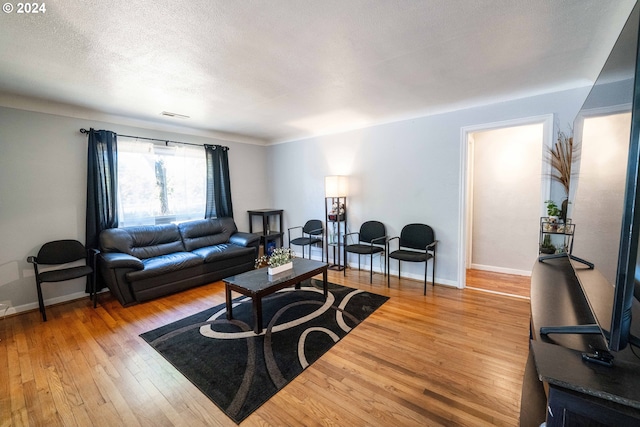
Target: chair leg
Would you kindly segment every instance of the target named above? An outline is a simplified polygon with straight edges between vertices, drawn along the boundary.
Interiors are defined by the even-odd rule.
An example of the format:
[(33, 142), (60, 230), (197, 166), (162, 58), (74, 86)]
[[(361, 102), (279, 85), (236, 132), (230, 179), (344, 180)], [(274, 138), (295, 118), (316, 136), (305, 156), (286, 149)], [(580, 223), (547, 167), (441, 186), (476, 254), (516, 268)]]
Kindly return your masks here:
[(433, 257), (432, 270), (432, 287), (434, 287), (435, 283), (435, 268), (436, 262), (435, 253)]
[[(346, 277), (346, 272), (348, 263), (347, 260), (347, 252), (346, 248), (347, 244), (347, 239), (345, 235), (344, 237), (343, 250), (343, 261), (344, 263), (343, 276)], [(340, 239), (339, 235), (337, 238), (338, 246), (338, 253), (340, 248), (339, 241), (339, 237)], [(335, 251), (334, 253), (334, 263), (335, 261)], [(328, 251), (327, 253), (327, 258), (328, 256)], [(328, 258), (327, 261), (328, 263)]]
[(388, 259), (385, 252), (385, 255), (383, 259), (384, 261), (384, 275), (388, 275)]
[(370, 284), (372, 284), (372, 279), (373, 267), (372, 269), (373, 261), (373, 254), (371, 254), (370, 257)]
[[(344, 255), (343, 262), (344, 262), (343, 277), (346, 277), (347, 261), (347, 253), (346, 248), (343, 252), (343, 257)], [(335, 251), (334, 253), (334, 264), (335, 262)], [(346, 244), (346, 239), (345, 241), (345, 246)], [(339, 252), (339, 248), (338, 246), (338, 250)], [(328, 258), (327, 261), (328, 263)], [(327, 255), (328, 257), (328, 254)]]
[(427, 275), (428, 261), (429, 260), (425, 261), (425, 265), (424, 282), (424, 293), (423, 293), (426, 297), (427, 279)]
[(389, 263), (390, 259), (387, 255), (386, 259), (386, 263), (385, 266), (387, 270), (387, 276), (388, 288), (390, 288), (390, 272)]
[(39, 306), (39, 310), (41, 313), (44, 322), (46, 322), (47, 321), (45, 309), (42, 292), (41, 286), (41, 282), (40, 281), (36, 281), (38, 297)]

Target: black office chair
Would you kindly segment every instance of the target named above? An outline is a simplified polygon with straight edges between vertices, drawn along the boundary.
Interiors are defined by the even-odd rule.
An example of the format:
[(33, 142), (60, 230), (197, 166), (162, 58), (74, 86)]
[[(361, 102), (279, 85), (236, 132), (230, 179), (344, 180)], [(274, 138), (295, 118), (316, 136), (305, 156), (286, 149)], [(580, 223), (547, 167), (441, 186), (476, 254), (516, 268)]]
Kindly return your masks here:
[[(354, 253), (358, 254), (358, 268), (360, 271), (360, 255), (369, 255), (371, 260), (370, 263), (370, 283), (372, 283), (373, 265), (373, 256), (378, 253), (385, 254), (386, 240), (387, 238), (385, 225), (378, 221), (367, 221), (361, 225), (359, 232), (348, 233), (344, 235), (344, 255), (345, 263), (344, 276), (346, 276), (347, 253)], [(357, 244), (347, 245), (347, 238), (351, 235), (358, 235)], [(386, 262), (385, 264), (385, 275), (386, 273)]]
[[(91, 297), (96, 308), (96, 272), (95, 263), (97, 250), (86, 250), (84, 245), (78, 241), (74, 240), (59, 240), (50, 242), (44, 244), (40, 249), (37, 256), (28, 256), (27, 261), (33, 264), (36, 280), (39, 304), (40, 311), (42, 315), (43, 321), (47, 321), (42, 291), (41, 284), (45, 282), (60, 282), (87, 276), (87, 280), (90, 280)], [(85, 259), (85, 265), (76, 266), (52, 270), (44, 272), (39, 272), (39, 266), (46, 265), (62, 265), (80, 260)]]
[[(424, 224), (414, 224), (407, 224), (401, 231), (400, 236), (390, 238), (388, 242), (388, 258), (392, 258), (399, 261), (398, 268), (398, 276), (400, 280), (400, 266), (402, 261), (411, 262), (425, 262), (424, 289), (424, 295), (426, 295), (427, 277), (427, 265), (429, 259), (433, 259), (432, 272), (432, 286), (434, 286), (435, 278), (435, 271), (436, 249), (437, 241), (435, 237), (433, 229), (429, 226)], [(399, 250), (391, 251), (390, 247), (392, 241), (398, 239)], [(388, 276), (388, 286), (390, 286), (390, 271)]]
[[(304, 259), (304, 250), (305, 246), (309, 246), (309, 259), (311, 259), (311, 245), (323, 243), (324, 230), (322, 221), (318, 220), (308, 220), (304, 226), (297, 226), (288, 228), (288, 232), (289, 248), (292, 245), (302, 246), (302, 256)], [(291, 239), (291, 230), (295, 229), (301, 229), (301, 237)], [(324, 251), (322, 251), (322, 259), (324, 262)]]

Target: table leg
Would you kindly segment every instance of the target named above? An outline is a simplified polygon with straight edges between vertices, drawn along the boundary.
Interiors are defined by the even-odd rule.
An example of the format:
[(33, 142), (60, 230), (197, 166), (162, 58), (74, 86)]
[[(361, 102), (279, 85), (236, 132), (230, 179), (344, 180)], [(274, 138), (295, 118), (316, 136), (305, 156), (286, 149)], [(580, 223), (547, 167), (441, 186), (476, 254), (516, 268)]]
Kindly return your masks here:
[(260, 334), (263, 328), (262, 321), (262, 311), (261, 298), (257, 296), (253, 296), (252, 301), (254, 321), (254, 331), (256, 334)]
[(227, 284), (225, 284), (226, 305), (226, 316), (227, 320), (231, 320), (233, 318), (232, 313), (232, 307), (231, 290)]
[(326, 267), (323, 271), (323, 285), (324, 297), (326, 298), (328, 294), (327, 283), (327, 271)]

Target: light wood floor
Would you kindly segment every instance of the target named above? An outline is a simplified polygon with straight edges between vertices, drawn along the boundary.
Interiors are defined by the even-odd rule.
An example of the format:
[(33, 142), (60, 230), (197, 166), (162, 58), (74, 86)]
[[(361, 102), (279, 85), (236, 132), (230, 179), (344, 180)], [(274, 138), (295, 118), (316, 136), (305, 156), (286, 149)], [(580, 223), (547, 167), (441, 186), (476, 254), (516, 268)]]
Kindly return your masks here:
[(466, 286), (470, 288), (474, 288), (496, 293), (506, 294), (526, 298), (530, 298), (530, 276), (513, 275), (472, 269), (466, 269)]
[[(368, 284), (368, 273), (349, 270), (347, 279), (343, 280), (342, 273), (330, 272), (330, 281), (390, 296), (390, 300), (310, 367), (244, 421), (241, 426), (517, 426), (522, 382), (528, 347), (529, 304), (527, 300), (437, 285), (422, 296), (422, 282), (392, 278), (390, 290), (381, 274), (374, 275), (374, 285)], [(0, 321), (0, 426), (235, 426), (232, 421), (137, 335), (224, 302), (224, 288), (221, 281), (137, 306), (123, 308), (107, 293), (100, 296), (101, 303), (95, 311), (86, 299), (51, 307), (47, 310), (49, 321), (42, 323), (38, 312), (29, 312)]]

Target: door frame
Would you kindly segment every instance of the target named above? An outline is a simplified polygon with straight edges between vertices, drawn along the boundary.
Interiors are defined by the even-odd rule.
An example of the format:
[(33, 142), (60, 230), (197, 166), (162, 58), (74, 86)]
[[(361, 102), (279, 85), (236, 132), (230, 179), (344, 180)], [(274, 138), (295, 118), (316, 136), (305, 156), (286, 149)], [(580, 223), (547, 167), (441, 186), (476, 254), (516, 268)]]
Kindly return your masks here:
[[(461, 127), (460, 154), (460, 184), (458, 221), (460, 225), (458, 232), (458, 239), (460, 243), (458, 249), (458, 289), (466, 288), (466, 271), (470, 264), (472, 219), (471, 221), (473, 186), (472, 177), (473, 159), (471, 155), (473, 142), (471, 133), (534, 124), (543, 124), (543, 150), (541, 157), (551, 147), (554, 139), (554, 114), (543, 115), (470, 126)], [(550, 179), (551, 165), (543, 159), (541, 169), (541, 192), (540, 215), (544, 215), (544, 200), (548, 200), (550, 196), (551, 178)]]

